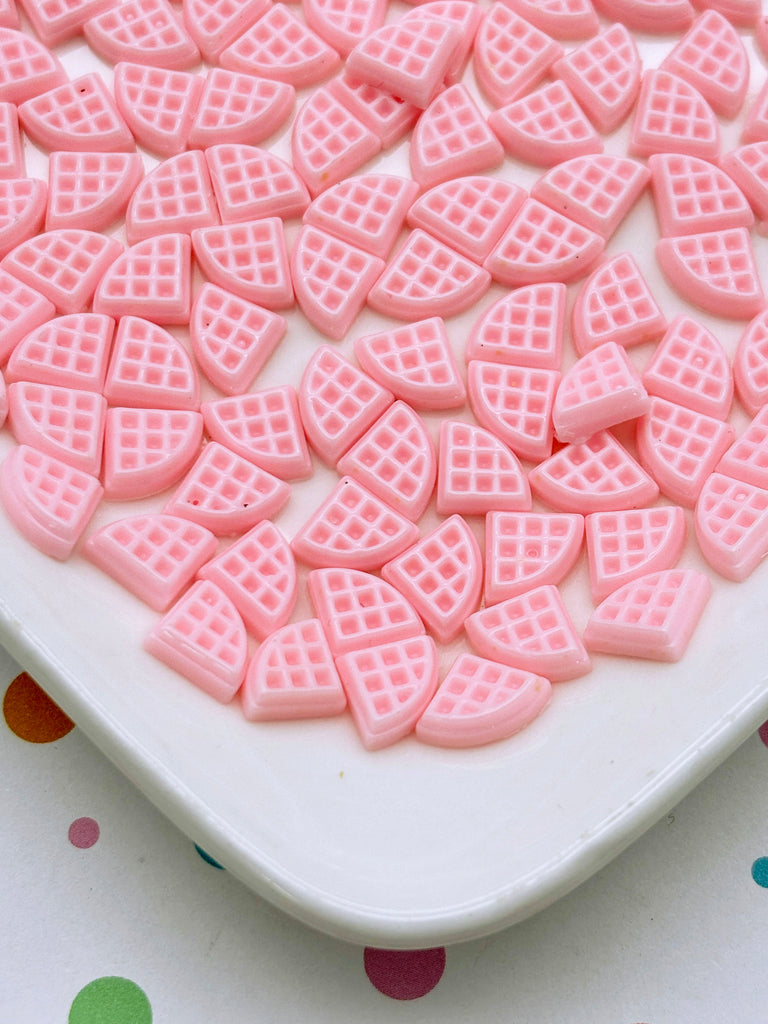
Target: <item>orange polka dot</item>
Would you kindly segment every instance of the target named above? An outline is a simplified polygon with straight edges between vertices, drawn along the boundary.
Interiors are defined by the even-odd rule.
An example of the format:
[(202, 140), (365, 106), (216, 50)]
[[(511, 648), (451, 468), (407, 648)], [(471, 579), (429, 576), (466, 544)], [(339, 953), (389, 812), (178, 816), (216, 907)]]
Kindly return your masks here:
[(72, 730), (74, 724), (25, 671), (13, 679), (6, 692), (3, 702), (3, 712), (6, 723), (13, 733), (23, 740), (32, 743), (48, 743), (59, 739)]

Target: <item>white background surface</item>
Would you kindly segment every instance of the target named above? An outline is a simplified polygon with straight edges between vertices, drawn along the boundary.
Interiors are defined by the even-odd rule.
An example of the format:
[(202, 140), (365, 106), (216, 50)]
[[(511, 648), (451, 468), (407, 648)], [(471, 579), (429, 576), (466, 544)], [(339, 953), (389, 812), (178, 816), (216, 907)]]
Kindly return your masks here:
[[(24, 743), (0, 721), (0, 862), (3, 874), (0, 940), (0, 1019), (17, 1024), (63, 1024), (78, 990), (100, 976), (119, 975), (139, 984), (151, 1003), (154, 1024), (243, 1024), (290, 1021), (324, 1022), (514, 1022), (518, 1024), (713, 1024), (765, 1021), (767, 1003), (768, 891), (752, 881), (751, 864), (768, 853), (768, 750), (756, 734), (636, 844), (569, 896), (537, 916), (488, 938), (448, 947), (446, 969), (437, 987), (416, 1002), (397, 1002), (381, 994), (367, 981), (361, 947), (330, 939), (300, 925), (249, 892), (228, 873), (214, 869), (199, 857), (192, 842), (168, 823), (77, 729), (51, 745)], [(91, 849), (76, 849), (66, 838), (70, 822), (85, 815), (98, 821), (102, 835)], [(4, 692), (17, 667), (0, 651), (0, 690)]]

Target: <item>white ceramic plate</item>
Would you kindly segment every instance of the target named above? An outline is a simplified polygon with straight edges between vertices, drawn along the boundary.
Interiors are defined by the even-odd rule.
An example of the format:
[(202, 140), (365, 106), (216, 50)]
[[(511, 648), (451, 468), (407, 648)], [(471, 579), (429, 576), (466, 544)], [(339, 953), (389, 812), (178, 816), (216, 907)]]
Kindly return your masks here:
[[(590, 676), (557, 686), (552, 704), (534, 724), (512, 740), (475, 750), (454, 752), (430, 748), (410, 739), (375, 754), (365, 752), (347, 715), (328, 721), (259, 725), (246, 723), (236, 703), (224, 708), (144, 653), (141, 644), (157, 616), (77, 555), (60, 565), (28, 546), (0, 514), (0, 639), (101, 748), (169, 818), (247, 885), (292, 915), (328, 933), (353, 941), (396, 947), (416, 947), (477, 937), (523, 919), (564, 894), (627, 846), (741, 743), (768, 714), (768, 566), (739, 586), (713, 576), (714, 592), (687, 654), (676, 666), (597, 656)], [(608, 252), (633, 251), (668, 319), (685, 307), (660, 278), (652, 258), (657, 226), (647, 195), (614, 237)], [(297, 383), (301, 366), (320, 339), (299, 315), (291, 313), (289, 335), (255, 384)], [(334, 481), (320, 468), (312, 481), (298, 486), (278, 523), (290, 536)], [(564, 599), (577, 625), (583, 628), (591, 609), (583, 564), (563, 585)], [(449, 322), (449, 334), (461, 358), (468, 325), (502, 293), (494, 288), (473, 313)], [(61, 55), (72, 76), (99, 65), (82, 45), (69, 46)], [(733, 352), (743, 324), (722, 322), (694, 313)], [(91, 528), (128, 514), (129, 506), (101, 504)], [(503, 173), (528, 186), (540, 172), (507, 162)], [(401, 146), (381, 163), (393, 172), (407, 172), (407, 148)], [(668, 43), (650, 40), (643, 48), (647, 66), (657, 65)], [(355, 326), (355, 336), (374, 330), (383, 322), (366, 313)], [(44, 173), (45, 157), (28, 148), (28, 173)], [(765, 76), (756, 58), (747, 107)], [(624, 150), (627, 127), (607, 141), (607, 150)], [(739, 122), (724, 127), (724, 145), (736, 144)], [(283, 156), (289, 151), (287, 130), (270, 147)], [(651, 354), (648, 347), (631, 353), (642, 369)], [(756, 237), (757, 256), (765, 267), (767, 240)], [(691, 544), (682, 562), (704, 567)], [(0, 433), (0, 457), (12, 444), (6, 429)], [(165, 496), (139, 506), (161, 508)], [(303, 599), (294, 617), (310, 613)], [(446, 669), (456, 647), (443, 658)]]

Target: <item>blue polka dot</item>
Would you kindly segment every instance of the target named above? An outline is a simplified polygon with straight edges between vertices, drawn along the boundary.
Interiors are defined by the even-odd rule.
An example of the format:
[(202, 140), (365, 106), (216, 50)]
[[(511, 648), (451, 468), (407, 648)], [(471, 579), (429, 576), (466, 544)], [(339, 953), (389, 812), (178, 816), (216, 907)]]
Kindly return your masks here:
[(218, 863), (215, 859), (208, 854), (200, 847), (196, 844), (194, 844), (196, 852), (206, 863), (220, 870), (224, 870), (222, 865)]
[(768, 857), (761, 857), (754, 861), (751, 871), (753, 879), (760, 887), (768, 888)]

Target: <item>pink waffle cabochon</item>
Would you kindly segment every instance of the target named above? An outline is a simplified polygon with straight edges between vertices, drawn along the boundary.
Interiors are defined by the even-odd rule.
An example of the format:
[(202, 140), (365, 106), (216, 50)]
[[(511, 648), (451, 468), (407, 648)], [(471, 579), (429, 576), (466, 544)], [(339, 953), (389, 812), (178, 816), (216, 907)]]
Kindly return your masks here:
[(600, 431), (581, 444), (567, 445), (533, 468), (528, 477), (532, 493), (554, 509), (585, 514), (598, 511), (613, 511), (650, 504), (658, 498), (659, 488), (655, 481), (609, 431)]
[(642, 66), (636, 45), (626, 27), (619, 23), (614, 23), (600, 33), (559, 59), (552, 68), (553, 74), (565, 82), (591, 121), (600, 133), (608, 133), (619, 127), (634, 106), (640, 86)]
[(0, 101), (0, 178), (11, 178), (23, 176), (26, 172), (24, 156), (16, 106), (12, 103)]
[(20, 104), (18, 112), (20, 121), (26, 133), (41, 147), (50, 151), (66, 150), (71, 151), (130, 152), (135, 149), (135, 140), (105, 83), (99, 75), (92, 72), (36, 95)]
[(300, 417), (295, 390), (289, 384), (219, 399), (213, 399), (203, 402), (201, 408), (209, 436), (243, 457), (283, 480), (303, 480), (311, 475), (312, 465)]
[(321, 623), (334, 657), (351, 651), (405, 639), (425, 633), (424, 626), (415, 611), (395, 587), (373, 575), (356, 569), (323, 568), (312, 570), (307, 577), (308, 590), (316, 614)]
[(218, 536), (235, 536), (250, 528), (263, 519), (269, 519), (281, 510), (290, 497), (290, 485), (214, 441), (209, 441), (203, 447), (198, 457), (164, 507), (164, 511), (202, 525)]
[(439, 410), (462, 407), (466, 398), (466, 391), (451, 346), (443, 318), (431, 317), (387, 330), (357, 338), (353, 344), (355, 355), (362, 368), (397, 397), (405, 401), (416, 409)]
[(289, 219), (302, 216), (310, 202), (308, 190), (299, 176), (288, 163), (268, 151), (256, 146), (233, 143), (219, 143), (206, 148), (205, 155), (222, 222), (226, 224), (271, 217)]
[(434, 641), (428, 636), (418, 636), (342, 655), (335, 660), (346, 694), (350, 710), (364, 746), (369, 750), (378, 750), (397, 742), (412, 732), (435, 692), (438, 680), (438, 656)]
[(89, 152), (77, 153), (58, 151), (50, 154), (48, 168), (48, 201), (45, 224), (46, 230), (68, 227), (85, 228), (96, 231), (106, 229), (125, 214), (131, 196), (145, 173), (140, 153), (111, 153)]
[[(295, 100), (295, 90), (291, 85), (213, 66), (207, 73), (187, 139), (189, 147), (204, 149), (220, 143), (257, 145), (272, 135), (286, 122), (292, 111)], [(233, 0), (224, 0), (236, 9)]]
[(304, 181), (313, 197), (342, 181), (379, 153), (382, 147), (381, 139), (356, 112), (352, 112), (336, 94), (330, 84), (314, 92), (301, 104), (294, 121), (291, 138), (291, 155), (293, 166)]
[(538, 84), (564, 52), (562, 45), (501, 2), (495, 2), (485, 11), (474, 41), (473, 56), (473, 67), (475, 78), (483, 94), (496, 106), (502, 106), (516, 99)]
[(84, 24), (83, 29), (86, 40), (92, 49), (106, 61), (113, 64), (123, 61), (132, 61), (160, 68), (180, 70), (195, 66), (200, 60), (200, 52), (181, 19), (166, 0), (126, 0), (117, 6), (101, 4), (102, 11)]
[(620, 587), (639, 576), (671, 568), (675, 565), (683, 551), (687, 532), (686, 515), (680, 505), (663, 505), (649, 508), (593, 513), (585, 518), (585, 529), (591, 596), (596, 604)]
[(338, 69), (341, 62), (339, 54), (284, 4), (276, 3), (267, 8), (266, 12), (219, 55), (219, 63), (225, 68), (285, 82), (298, 89), (317, 85)]
[(196, 229), (192, 233), (192, 243), (196, 260), (207, 279), (243, 298), (273, 311), (281, 311), (292, 307), (294, 300), (283, 221), (276, 216), (246, 222)]
[(191, 150), (164, 159), (137, 184), (128, 202), (125, 218), (126, 236), (129, 244), (156, 235), (176, 232), (189, 233), (192, 229), (219, 223), (219, 213), (205, 159), (201, 151)]
[(483, 564), (481, 551), (475, 536), (461, 516), (452, 515), (407, 549), (382, 567), (382, 577), (397, 588), (415, 609), (428, 629), (440, 643), (446, 644), (460, 635), (467, 616), (475, 610), (479, 604), (483, 585)]
[(706, 480), (699, 494), (694, 511), (694, 528), (699, 547), (708, 564), (723, 577), (740, 583), (751, 574), (768, 554), (768, 491), (741, 480), (737, 480), (715, 471)]
[(355, 366), (330, 345), (320, 345), (307, 362), (298, 389), (298, 400), (301, 419), (308, 442), (325, 463), (333, 466), (367, 430), (393, 401), (393, 395), (371, 377)]
[(2, 25), (0, 29), (0, 101), (18, 105), (29, 99), (63, 85), (67, 79), (67, 75), (59, 59), (41, 42), (16, 27)]
[(320, 623), (315, 619), (307, 619), (283, 626), (271, 634), (258, 649), (249, 664), (241, 696), (243, 713), (248, 720), (257, 721), (327, 717), (341, 714), (347, 706), (347, 699)]
[(104, 445), (103, 470), (104, 495), (107, 500), (133, 500), (153, 495), (173, 486), (183, 477), (197, 457), (202, 439), (203, 419), (200, 413), (189, 410), (149, 409), (121, 407), (111, 407), (107, 412)]
[(412, 176), (422, 188), (428, 188), (459, 176), (466, 176), (496, 169), (504, 160), (504, 150), (466, 86), (458, 82), (440, 93), (423, 112), (412, 131), (410, 147), (410, 164)]
[(419, 227), (460, 254), (478, 263), (485, 260), (524, 201), (526, 192), (515, 184), (488, 176), (473, 174), (462, 176), (453, 175), (452, 179), (433, 186), (412, 205), (408, 212), (408, 224), (412, 227)]
[(37, 234), (43, 227), (47, 202), (47, 183), (39, 179), (29, 178), (16, 178), (4, 179), (0, 177), (0, 259), (18, 245)]
[(715, 467), (717, 471), (735, 479), (744, 481), (758, 487), (768, 489), (768, 405), (761, 408), (736, 438)]
[(307, 25), (344, 58), (355, 46), (383, 24), (387, 9), (387, 0), (316, 0), (303, 0), (302, 9)]
[(425, 17), (434, 17), (454, 25), (459, 30), (460, 36), (445, 74), (445, 86), (449, 87), (461, 81), (472, 53), (477, 32), (482, 16), (482, 9), (472, 0), (427, 0), (417, 5), (416, 9), (404, 13), (403, 20), (419, 19)]
[(594, 271), (580, 289), (572, 312), (572, 335), (577, 352), (582, 356), (606, 342), (628, 347), (657, 340), (667, 328), (666, 319), (654, 297), (634, 257), (628, 252), (622, 252), (609, 259)]
[(0, 298), (2, 302), (0, 309), (0, 364), (6, 362), (26, 335), (51, 319), (55, 314), (55, 308), (52, 302), (37, 290), (23, 283), (0, 266)]
[(246, 672), (248, 651), (246, 630), (239, 614), (230, 599), (211, 581), (199, 580), (176, 602), (144, 639), (144, 647), (149, 653), (192, 682), (221, 703), (228, 703), (241, 686)]
[(610, 340), (598, 345), (579, 359), (563, 375), (556, 394), (552, 411), (554, 434), (560, 442), (580, 444), (586, 441), (597, 432), (633, 419), (647, 412), (650, 401), (639, 374), (622, 345)]
[(271, 0), (182, 0), (182, 17), (186, 29), (197, 45), (204, 59), (210, 64), (215, 64), (221, 52), (258, 19), (271, 4)]
[(591, 660), (573, 623), (557, 587), (550, 584), (543, 584), (517, 596), (476, 612), (467, 619), (465, 626), (470, 644), (480, 656), (520, 669), (543, 675), (552, 682), (561, 682), (584, 676), (591, 668)]
[(58, 385), (19, 381), (8, 385), (8, 423), (16, 440), (35, 448), (93, 476), (100, 474), (107, 402), (104, 397), (92, 391), (77, 390)]
[(592, 36), (598, 31), (599, 23), (595, 10), (590, 0), (503, 0), (506, 4), (541, 30), (559, 39), (568, 40), (578, 40)]
[(668, 569), (639, 577), (627, 583), (604, 599), (592, 614), (584, 630), (584, 640), (590, 651), (675, 663), (683, 656), (708, 601), (712, 589), (709, 577), (693, 569)]
[(730, 424), (679, 405), (654, 397), (646, 414), (638, 420), (636, 438), (638, 457), (641, 463), (656, 480), (662, 492), (672, 500), (687, 507), (693, 507), (704, 483), (734, 439), (735, 431)]
[(605, 242), (598, 234), (580, 225), (535, 199), (528, 197), (483, 265), (497, 283), (514, 288), (525, 285), (556, 282), (569, 283), (586, 275), (602, 253)]
[(491, 113), (488, 118), (488, 123), (509, 156), (537, 166), (550, 167), (575, 156), (603, 152), (603, 142), (576, 101), (567, 85), (561, 79), (554, 79)]
[(516, 455), (492, 431), (468, 422), (444, 419), (440, 427), (436, 504), (439, 515), (484, 515), (492, 510), (509, 511), (528, 511), (531, 507), (531, 494), (525, 473)]
[(744, 195), (724, 170), (702, 159), (683, 154), (664, 153), (651, 155), (647, 163), (651, 171), (651, 187), (661, 234), (675, 236), (734, 227), (750, 228), (754, 222), (754, 215)]
[(407, 403), (397, 400), (387, 408), (375, 422), (337, 462), (337, 471), (361, 483), (384, 502), (410, 520), (417, 522), (424, 512), (431, 498), (437, 475), (437, 460), (434, 444), (424, 421)]
[(595, 8), (604, 17), (621, 22), (631, 29), (654, 34), (664, 34), (682, 32), (692, 24), (695, 14), (694, 8), (688, 0), (593, 0)]
[(418, 184), (410, 179), (390, 174), (373, 173), (352, 176), (321, 193), (308, 208), (303, 217), (304, 224), (310, 224), (381, 259), (386, 259), (405, 221), (406, 216), (419, 190)]
[[(344, 112), (352, 117), (346, 128), (353, 127), (353, 134), (361, 142), (360, 129), (364, 130), (371, 138), (377, 141), (378, 148), (388, 149), (405, 136), (416, 122), (420, 114), (420, 109), (385, 90), (349, 76), (345, 70), (329, 81), (322, 105), (329, 114), (334, 108), (333, 104), (339, 105), (335, 110), (336, 119)], [(323, 112), (315, 110), (315, 114)]]
[(661, 238), (656, 246), (657, 262), (668, 281), (679, 294), (694, 305), (708, 312), (737, 319), (751, 319), (764, 307), (765, 298), (754, 255), (750, 235), (746, 228), (733, 228), (673, 238)]
[(214, 555), (217, 544), (215, 536), (204, 528), (187, 520), (161, 513), (145, 513), (123, 518), (100, 528), (90, 535), (83, 546), (83, 553), (89, 560), (156, 611), (165, 611), (191, 582), (199, 568)]
[(717, 10), (710, 9), (699, 14), (689, 30), (664, 59), (662, 66), (675, 73), (698, 89), (716, 113), (724, 118), (734, 118), (739, 113), (747, 93), (750, 74), (749, 58), (741, 38), (732, 24)]
[(727, 417), (731, 407), (734, 390), (734, 382), (728, 356), (722, 345), (713, 333), (684, 312), (673, 319), (642, 374), (642, 379), (648, 393), (688, 407), (702, 413), (722, 419)]
[(23, 537), (44, 554), (61, 561), (65, 560), (71, 555), (94, 513), (102, 495), (102, 488), (97, 478), (33, 448), (22, 444), (11, 449), (0, 466), (0, 502), (12, 523)]
[(310, 224), (305, 224), (300, 230), (292, 249), (290, 258), (291, 276), (297, 304), (312, 325), (326, 336), (338, 341), (343, 339), (364, 307), (371, 287), (381, 274), (385, 265), (383, 260)]
[(193, 302), (189, 324), (190, 342), (197, 364), (210, 382), (225, 394), (234, 395), (247, 390), (284, 337), (288, 326), (284, 317), (239, 297), (209, 281), (200, 288)]
[(764, 140), (768, 137), (768, 83), (764, 83), (757, 95), (747, 107), (747, 112), (742, 129), (740, 140), (743, 144), (750, 144)]
[(296, 557), (313, 568), (333, 567), (356, 568), (366, 571), (377, 569), (415, 542), (419, 534), (418, 527), (379, 499), (370, 491), (349, 477), (342, 477), (331, 493), (310, 516), (294, 536), (291, 546)]
[(698, 90), (677, 75), (662, 69), (645, 70), (633, 119), (629, 144), (629, 155), (641, 158), (664, 152), (695, 156), (715, 162), (720, 154), (721, 137), (719, 123), (716, 116)]
[(553, 435), (552, 411), (556, 394), (561, 378), (560, 371), (472, 360), (468, 366), (468, 380), (469, 400), (472, 411), (479, 423), (498, 437), (520, 458), (535, 462), (548, 457), (552, 453)]
[(177, 338), (164, 328), (140, 317), (123, 316), (118, 323), (104, 387), (104, 395), (111, 405), (151, 408), (184, 409), (197, 410), (200, 403), (200, 388), (198, 376), (187, 349)]
[(530, 724), (547, 706), (551, 698), (551, 683), (544, 677), (490, 661), (469, 653), (462, 653), (457, 658), (416, 725), (415, 734), (420, 741), (449, 748), (473, 747), (499, 741), (515, 734)]
[(474, 323), (466, 344), (466, 361), (478, 360), (553, 370), (559, 369), (561, 361), (565, 315), (566, 286), (561, 283), (544, 282), (513, 290), (495, 301)]
[(739, 188), (759, 219), (758, 230), (765, 234), (765, 223), (768, 218), (768, 139), (737, 147), (724, 154), (721, 159), (720, 166)]
[(755, 415), (768, 400), (768, 309), (757, 314), (746, 327), (739, 339), (734, 356), (733, 364), (734, 386), (739, 399), (750, 415)]
[(571, 158), (547, 171), (531, 188), (531, 197), (606, 239), (610, 238), (642, 194), (650, 178), (650, 172), (645, 164), (626, 156), (606, 153)]
[(559, 584), (574, 565), (581, 551), (584, 534), (584, 517), (576, 513), (512, 512), (493, 511), (486, 516), (485, 547), (485, 578), (484, 597), (486, 605), (491, 605), (523, 593), (541, 584)]
[[(45, 308), (50, 311), (19, 340), (12, 352), (6, 368), (6, 380), (11, 381), (23, 380), (101, 392), (105, 381), (115, 324), (113, 318), (93, 313), (82, 313), (53, 317), (53, 307), (45, 299)], [(0, 289), (4, 279), (0, 273)]]
[(180, 153), (186, 148), (203, 84), (202, 80), (198, 75), (182, 70), (172, 70), (121, 60), (114, 68), (113, 85), (116, 105), (137, 143), (158, 155), (165, 157)]
[(189, 234), (169, 233), (148, 238), (134, 244), (115, 259), (101, 279), (96, 289), (93, 300), (94, 312), (114, 317), (129, 315), (142, 316), (160, 325), (170, 326), (188, 324), (191, 304), (191, 246)]
[(431, 17), (424, 16), (416, 18), (403, 18), (396, 22), (382, 26), (357, 45), (347, 57), (347, 70), (355, 78), (384, 90), (421, 109), (425, 109), (440, 90), (462, 36), (460, 28), (455, 23)]
[(286, 623), (293, 611), (298, 596), (298, 584), (295, 562), (287, 540), (279, 529), (267, 519), (263, 519), (199, 569), (198, 577), (213, 580), (230, 598), (240, 613), (249, 632), (262, 641)]
[(122, 244), (117, 240), (86, 229), (62, 229), (48, 231), (22, 242), (4, 257), (0, 266), (20, 280), (47, 297), (54, 305), (58, 313), (76, 313), (84, 311), (89, 306), (100, 281), (123, 252)]
[(481, 266), (465, 257), (419, 228), (414, 228), (391, 259), (368, 293), (368, 304), (374, 311), (403, 320), (454, 316), (468, 309), (485, 294), (491, 283), (491, 274)]

